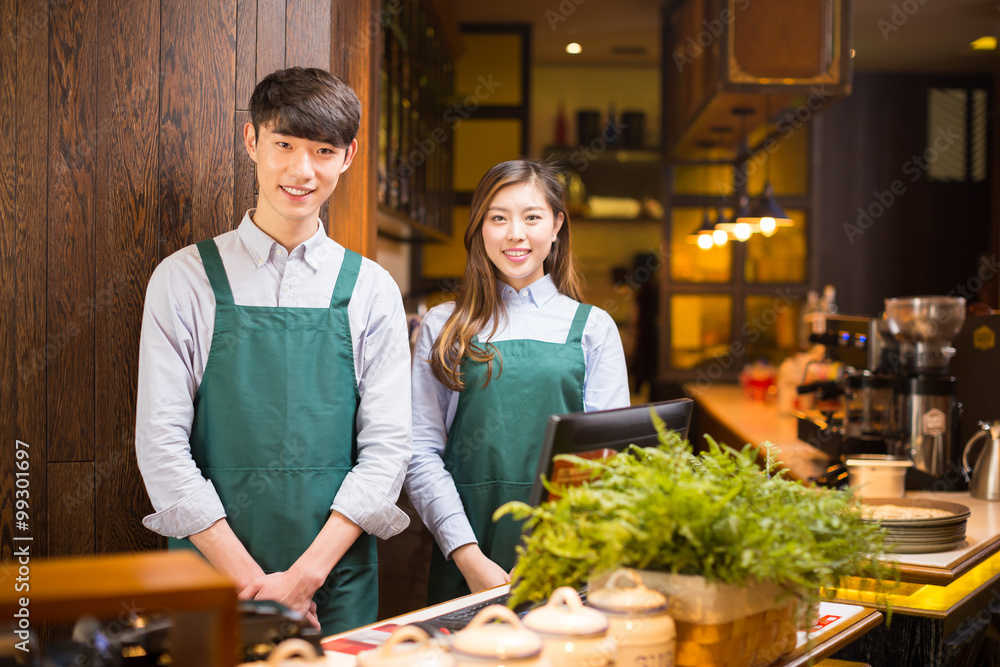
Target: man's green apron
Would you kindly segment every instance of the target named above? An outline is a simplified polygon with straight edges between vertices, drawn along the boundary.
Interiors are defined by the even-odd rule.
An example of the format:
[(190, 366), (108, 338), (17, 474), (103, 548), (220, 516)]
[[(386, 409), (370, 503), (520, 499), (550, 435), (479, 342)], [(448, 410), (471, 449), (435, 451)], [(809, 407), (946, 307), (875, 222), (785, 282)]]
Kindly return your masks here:
[[(465, 510), (482, 552), (508, 572), (516, 562), (515, 548), (520, 541), (522, 522), (504, 516), (497, 524), (492, 521), (493, 512), (504, 503), (514, 500), (527, 502), (535, 477), (540, 449), (550, 415), (582, 411), (586, 365), (581, 340), (591, 306), (581, 304), (577, 310), (566, 341), (562, 344), (520, 339), (494, 343), (502, 362), (502, 372), (497, 376), (498, 363), (494, 362), (494, 376), (486, 387), (482, 387), (487, 365), (462, 359), (462, 370), (465, 389), (461, 392), (443, 456), (446, 468), (454, 479)], [(435, 543), (431, 559), (428, 596), (431, 604), (470, 593), (463, 576), (453, 561), (447, 560)]]
[[(235, 306), (229, 282), (214, 240), (197, 244), (217, 302), (213, 337), (204, 376), (196, 394), (190, 447), (195, 461), (219, 493), (233, 531), (266, 573), (286, 571), (314, 540), (329, 517), (332, 500), (357, 460), (356, 416), (359, 404), (348, 308), (361, 263), (360, 255), (347, 250), (328, 308)], [(376, 621), (377, 603), (376, 540), (364, 532), (340, 561), (314, 597), (323, 633), (331, 634)], [(186, 541), (172, 541), (172, 546), (191, 545)]]

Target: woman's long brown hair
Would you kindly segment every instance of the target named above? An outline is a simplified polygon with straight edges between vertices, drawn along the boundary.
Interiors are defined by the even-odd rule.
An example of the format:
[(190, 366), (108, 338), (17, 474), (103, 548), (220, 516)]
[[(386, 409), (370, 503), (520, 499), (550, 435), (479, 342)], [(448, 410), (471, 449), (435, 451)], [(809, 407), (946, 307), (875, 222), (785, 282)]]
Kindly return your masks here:
[[(492, 318), (493, 324), (489, 339), (497, 333), (501, 319), (506, 319), (506, 312), (495, 285), (501, 274), (488, 257), (483, 240), (482, 228), (489, 206), (500, 189), (508, 186), (529, 183), (534, 184), (544, 195), (556, 221), (562, 213), (563, 222), (543, 267), (546, 274), (550, 274), (558, 291), (576, 300), (581, 301), (578, 275), (575, 268), (570, 243), (570, 218), (566, 207), (565, 188), (556, 169), (550, 165), (528, 160), (515, 160), (498, 164), (490, 169), (479, 183), (473, 195), (469, 220), (464, 239), (468, 259), (466, 269), (456, 296), (456, 306), (432, 347), (430, 362), (435, 377), (451, 390), (461, 391), (466, 387), (459, 366), (463, 358), (487, 364), (486, 386), (493, 376), (493, 361), (498, 358), (496, 349), (489, 343), (481, 345), (472, 342), (472, 338), (486, 327)], [(501, 358), (497, 373), (503, 372)]]

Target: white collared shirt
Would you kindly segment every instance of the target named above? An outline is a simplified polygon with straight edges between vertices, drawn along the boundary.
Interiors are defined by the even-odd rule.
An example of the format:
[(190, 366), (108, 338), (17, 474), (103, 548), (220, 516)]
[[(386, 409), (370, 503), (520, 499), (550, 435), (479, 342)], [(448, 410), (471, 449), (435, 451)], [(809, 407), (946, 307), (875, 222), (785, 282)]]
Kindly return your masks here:
[[(147, 288), (140, 344), (136, 425), (136, 449), (139, 466), (155, 512), (142, 521), (150, 529), (165, 536), (184, 537), (205, 530), (226, 514), (215, 488), (202, 474), (190, 453), (190, 434), (194, 411), (193, 400), (204, 374), (214, 329), (215, 297), (196, 246), (191, 245), (165, 258), (153, 272)], [(331, 509), (343, 514), (367, 532), (384, 539), (403, 531), (409, 518), (395, 506), (412, 448), (407, 324), (398, 287), (387, 272), (369, 259), (363, 259), (348, 311), (360, 403), (357, 417), (358, 461), (331, 502)], [(289, 252), (253, 223), (250, 210), (237, 229), (215, 238), (237, 306), (329, 308), (334, 287), (346, 250), (326, 235), (322, 222), (313, 236)]]
[[(448, 434), (457, 408), (459, 393), (448, 389), (434, 377), (428, 361), (433, 344), (454, 308), (454, 301), (432, 308), (423, 319), (415, 347), (412, 378), (414, 451), (405, 482), (407, 494), (444, 554), (449, 557), (453, 550), (465, 544), (477, 542), (451, 475), (444, 467), (443, 456)], [(493, 337), (488, 339), (492, 322), (479, 334), (481, 341), (499, 342), (508, 340), (527, 339), (556, 343), (565, 343), (579, 302), (558, 292), (550, 276), (546, 275), (520, 292), (503, 283), (497, 283), (508, 318)], [(587, 412), (630, 406), (625, 357), (620, 335), (615, 322), (606, 311), (593, 306), (583, 333), (582, 344), (586, 365), (584, 388), (584, 408)]]

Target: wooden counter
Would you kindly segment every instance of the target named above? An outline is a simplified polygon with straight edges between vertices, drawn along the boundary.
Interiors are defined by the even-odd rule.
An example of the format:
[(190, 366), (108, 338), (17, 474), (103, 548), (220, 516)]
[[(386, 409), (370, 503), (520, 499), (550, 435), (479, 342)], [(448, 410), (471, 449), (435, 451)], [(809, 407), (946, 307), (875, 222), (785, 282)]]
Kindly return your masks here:
[(830, 457), (823, 452), (798, 438), (798, 420), (792, 415), (779, 415), (774, 401), (757, 401), (747, 398), (741, 388), (735, 385), (718, 384), (702, 387), (695, 384), (687, 384), (683, 387), (686, 394), (694, 400), (700, 413), (695, 428), (703, 432), (689, 434), (692, 442), (700, 442), (706, 432), (733, 448), (739, 448), (748, 443), (755, 446), (767, 444), (776, 458), (788, 469), (792, 478), (804, 481), (810, 481), (822, 475), (830, 464)]

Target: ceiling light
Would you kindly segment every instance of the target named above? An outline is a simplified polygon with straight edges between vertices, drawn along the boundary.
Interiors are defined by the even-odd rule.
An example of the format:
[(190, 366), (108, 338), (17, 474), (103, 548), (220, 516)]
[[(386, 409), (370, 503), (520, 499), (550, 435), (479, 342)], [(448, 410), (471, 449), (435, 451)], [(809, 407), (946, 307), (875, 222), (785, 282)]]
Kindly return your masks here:
[(717, 211), (717, 217), (715, 226), (712, 234), (713, 242), (717, 247), (721, 247), (725, 246), (729, 239), (729, 233), (723, 229), (719, 228), (720, 223), (725, 223), (727, 219), (725, 215), (724, 209), (720, 206)]
[(713, 224), (710, 218), (707, 209), (703, 215), (703, 219), (701, 227), (687, 237), (690, 242), (696, 243), (701, 249), (706, 250), (710, 249), (713, 245), (713, 241), (712, 237), (713, 231)]
[(567, 53), (572, 54), (579, 54), (582, 52), (582, 48), (580, 44), (574, 42), (567, 44), (565, 49)]
[(789, 227), (794, 225), (793, 221), (784, 211), (776, 199), (773, 187), (768, 179), (760, 198), (754, 203), (747, 216), (739, 218), (736, 222), (745, 222), (760, 225), (759, 221), (764, 218), (773, 218), (778, 227)]

